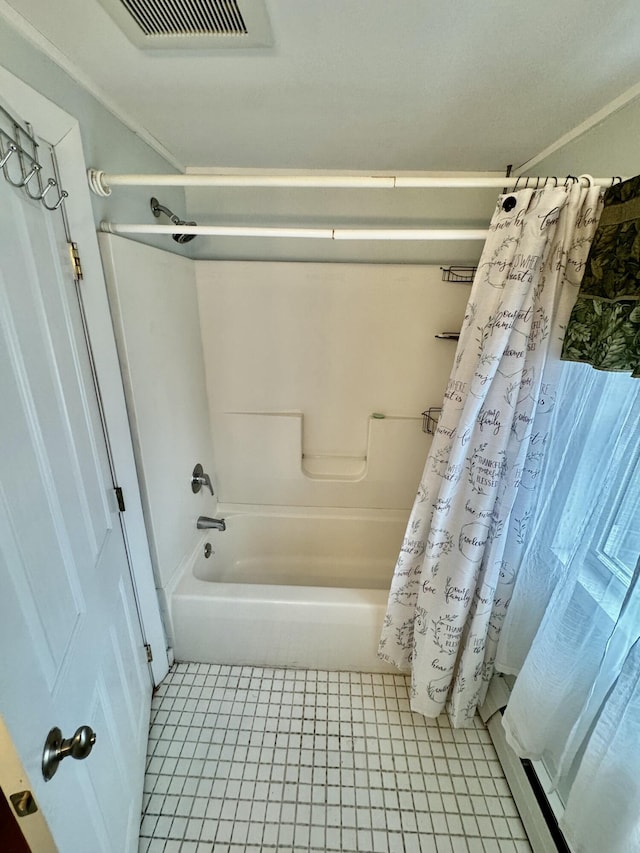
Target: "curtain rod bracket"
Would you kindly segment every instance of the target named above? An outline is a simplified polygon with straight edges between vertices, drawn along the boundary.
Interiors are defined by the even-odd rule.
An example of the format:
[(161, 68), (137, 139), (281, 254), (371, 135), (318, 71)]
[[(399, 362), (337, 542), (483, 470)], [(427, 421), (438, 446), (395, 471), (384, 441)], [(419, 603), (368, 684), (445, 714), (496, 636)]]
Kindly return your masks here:
[(91, 190), (97, 195), (101, 197), (108, 197), (113, 193), (111, 188), (104, 179), (105, 175), (104, 171), (91, 168), (87, 171), (88, 182)]

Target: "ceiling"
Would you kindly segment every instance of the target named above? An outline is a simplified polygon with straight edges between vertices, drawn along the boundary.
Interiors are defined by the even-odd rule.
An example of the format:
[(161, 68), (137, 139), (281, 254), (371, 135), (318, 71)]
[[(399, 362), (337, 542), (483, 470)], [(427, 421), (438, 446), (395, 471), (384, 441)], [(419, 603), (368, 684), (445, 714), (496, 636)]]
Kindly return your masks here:
[(106, 99), (160, 142), (181, 166), (358, 170), (498, 170), (527, 161), (640, 80), (640, 17), (637, 0), (456, 0), (265, 0), (274, 38), (273, 48), (178, 55), (148, 54), (132, 45), (97, 0), (8, 0), (10, 5), (54, 44)]

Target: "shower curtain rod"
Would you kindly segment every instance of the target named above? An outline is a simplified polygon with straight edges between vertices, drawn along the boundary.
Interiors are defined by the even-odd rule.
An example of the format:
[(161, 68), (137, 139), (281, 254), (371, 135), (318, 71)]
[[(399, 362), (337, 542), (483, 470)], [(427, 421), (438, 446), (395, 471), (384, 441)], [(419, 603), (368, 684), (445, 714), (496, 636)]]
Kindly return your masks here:
[(173, 235), (177, 232), (184, 235), (230, 237), (296, 238), (342, 240), (367, 240), (444, 241), (461, 240), (484, 241), (490, 232), (486, 229), (374, 229), (267, 227), (248, 227), (197, 225), (174, 225), (119, 224), (102, 221), (100, 225), (100, 232), (125, 235), (155, 234), (160, 235)]
[(571, 180), (584, 180), (587, 185), (607, 186), (626, 179), (621, 177), (595, 178), (588, 175), (561, 177), (512, 176), (508, 177), (461, 177), (406, 175), (369, 176), (363, 175), (319, 175), (299, 174), (277, 175), (209, 174), (109, 174), (100, 170), (88, 169), (88, 179), (91, 190), (97, 195), (104, 197), (110, 195), (114, 186), (161, 187), (231, 187), (258, 188), (262, 187), (379, 189), (410, 188), (502, 188), (513, 189), (517, 186), (522, 189), (530, 183), (532, 187), (542, 186), (549, 181), (554, 181), (559, 185)]

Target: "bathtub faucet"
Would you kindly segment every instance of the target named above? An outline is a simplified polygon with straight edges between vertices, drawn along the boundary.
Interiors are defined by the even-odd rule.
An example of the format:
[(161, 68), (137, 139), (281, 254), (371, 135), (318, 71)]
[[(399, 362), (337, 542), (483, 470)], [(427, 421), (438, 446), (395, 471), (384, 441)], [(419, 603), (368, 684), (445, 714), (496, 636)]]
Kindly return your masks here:
[(197, 520), (197, 529), (215, 529), (223, 531), (226, 529), (225, 520), (223, 519), (216, 519), (204, 516), (200, 516)]

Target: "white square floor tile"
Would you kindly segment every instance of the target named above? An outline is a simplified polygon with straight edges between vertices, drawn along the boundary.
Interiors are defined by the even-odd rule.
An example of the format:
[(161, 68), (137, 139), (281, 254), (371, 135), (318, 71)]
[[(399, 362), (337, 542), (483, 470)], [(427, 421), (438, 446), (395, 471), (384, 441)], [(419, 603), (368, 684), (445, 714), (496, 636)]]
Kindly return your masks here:
[(288, 670), (178, 663), (153, 698), (139, 853), (252, 853), (289, 851), (311, 853), (481, 853), (488, 851), (532, 852), (486, 729), (478, 718), (473, 729), (453, 730), (446, 719), (426, 720), (410, 710), (407, 678), (400, 675)]

